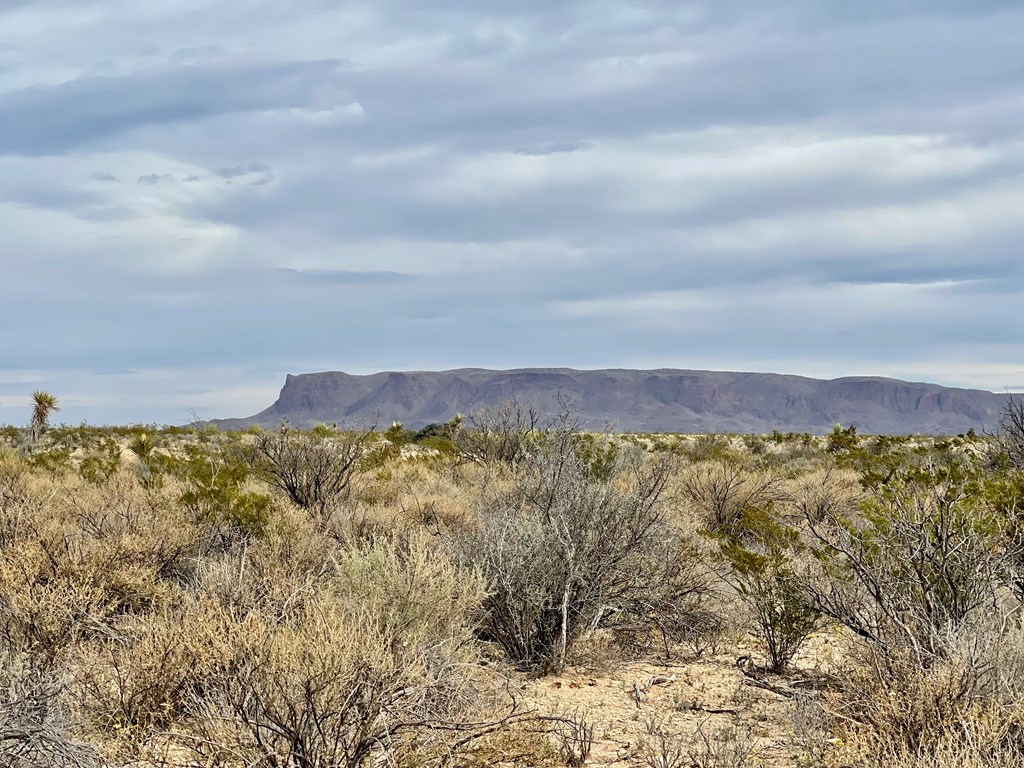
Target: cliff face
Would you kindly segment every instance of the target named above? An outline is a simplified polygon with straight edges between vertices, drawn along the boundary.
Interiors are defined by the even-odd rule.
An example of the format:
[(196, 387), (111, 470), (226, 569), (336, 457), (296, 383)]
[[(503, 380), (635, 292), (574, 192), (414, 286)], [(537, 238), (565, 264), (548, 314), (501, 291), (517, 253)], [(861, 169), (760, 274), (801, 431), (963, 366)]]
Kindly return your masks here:
[(608, 425), (623, 431), (678, 432), (732, 432), (765, 433), (773, 430), (826, 433), (837, 423), (854, 424), (864, 433), (954, 433), (995, 428), (1005, 396), (978, 390), (959, 389), (873, 377), (851, 377), (828, 381), (774, 374), (671, 370), (640, 371), (620, 370), (525, 369), (508, 371), (467, 369), (441, 372), (388, 372), (356, 377), (339, 371), (288, 376), (277, 402), (252, 418), (220, 420), (219, 425), (232, 428), (255, 423), (273, 427), (285, 420), (298, 427), (333, 422), (346, 426), (387, 425), (398, 419), (409, 428), (417, 428), (515, 396), (545, 412), (555, 413), (560, 397), (573, 401), (585, 424), (598, 429)]

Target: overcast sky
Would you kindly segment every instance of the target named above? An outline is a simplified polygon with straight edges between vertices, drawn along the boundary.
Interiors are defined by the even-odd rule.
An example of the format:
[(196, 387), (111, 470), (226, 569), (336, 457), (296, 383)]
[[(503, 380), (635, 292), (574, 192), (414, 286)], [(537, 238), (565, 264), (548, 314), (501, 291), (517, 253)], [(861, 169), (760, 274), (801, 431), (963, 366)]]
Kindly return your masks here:
[(825, 377), (874, 374), (996, 390), (1024, 388), (1024, 48), (1024, 5), (1018, 0), (661, 0), (372, 0), (0, 0), (0, 422), (24, 423), (32, 389), (50, 389), (62, 402), (61, 421), (183, 423), (192, 417), (247, 416), (271, 404), (287, 373), (482, 366), (671, 367), (775, 371)]

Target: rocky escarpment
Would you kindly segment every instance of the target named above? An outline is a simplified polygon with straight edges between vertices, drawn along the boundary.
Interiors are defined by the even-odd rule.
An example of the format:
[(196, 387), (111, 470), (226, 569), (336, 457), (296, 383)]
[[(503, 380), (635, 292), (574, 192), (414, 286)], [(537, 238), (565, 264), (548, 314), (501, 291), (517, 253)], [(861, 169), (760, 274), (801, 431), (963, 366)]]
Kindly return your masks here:
[(855, 425), (863, 432), (953, 434), (973, 430), (994, 430), (1005, 396), (985, 391), (960, 389), (874, 377), (854, 377), (826, 380), (775, 374), (677, 370), (614, 370), (526, 369), (503, 371), (466, 369), (440, 372), (389, 372), (360, 376), (337, 372), (289, 375), (277, 401), (267, 409), (249, 418), (223, 420), (216, 422), (227, 429), (253, 424), (272, 426), (286, 421), (298, 427), (330, 422), (351, 426), (398, 421), (413, 429), (513, 397), (536, 406), (542, 412), (556, 413), (560, 399), (571, 399), (586, 424), (597, 429), (607, 425), (623, 431), (764, 433), (774, 430), (821, 433), (830, 431), (835, 424)]

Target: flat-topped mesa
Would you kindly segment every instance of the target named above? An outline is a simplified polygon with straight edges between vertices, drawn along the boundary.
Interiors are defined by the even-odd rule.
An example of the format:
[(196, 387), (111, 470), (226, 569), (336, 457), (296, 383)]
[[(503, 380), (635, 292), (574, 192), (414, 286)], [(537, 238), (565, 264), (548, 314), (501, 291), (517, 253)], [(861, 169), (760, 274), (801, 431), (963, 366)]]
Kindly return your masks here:
[(508, 370), (465, 369), (435, 372), (386, 372), (359, 376), (337, 371), (288, 376), (277, 401), (265, 411), (247, 418), (216, 421), (221, 427), (234, 428), (255, 424), (274, 426), (286, 420), (295, 426), (335, 423), (354, 427), (400, 421), (409, 428), (418, 428), (515, 397), (547, 413), (557, 413), (560, 400), (571, 400), (585, 425), (595, 428), (611, 427), (622, 431), (767, 433), (773, 430), (827, 433), (837, 424), (856, 425), (861, 432), (884, 434), (952, 434), (995, 429), (1006, 396), (980, 390), (961, 389), (875, 377), (848, 377), (828, 381), (780, 374), (678, 370), (585, 370), (540, 368)]

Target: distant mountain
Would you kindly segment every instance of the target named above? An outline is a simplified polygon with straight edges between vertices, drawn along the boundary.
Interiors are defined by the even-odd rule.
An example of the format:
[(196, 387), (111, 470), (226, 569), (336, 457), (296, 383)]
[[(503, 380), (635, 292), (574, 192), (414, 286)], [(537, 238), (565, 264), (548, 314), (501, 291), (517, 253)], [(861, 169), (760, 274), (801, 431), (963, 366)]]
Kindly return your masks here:
[(625, 431), (704, 433), (766, 433), (775, 430), (820, 433), (831, 431), (835, 424), (856, 425), (861, 432), (885, 434), (955, 434), (971, 430), (995, 430), (1006, 395), (875, 377), (851, 377), (827, 380), (777, 374), (676, 370), (578, 370), (557, 368), (506, 370), (465, 369), (439, 372), (387, 372), (361, 376), (332, 372), (289, 375), (277, 401), (264, 411), (247, 418), (215, 421), (222, 428), (237, 428), (253, 424), (275, 426), (286, 420), (295, 427), (329, 423), (356, 427), (376, 423), (386, 427), (397, 419), (410, 429), (448, 420), (458, 412), (468, 413), (514, 396), (545, 413), (557, 412), (559, 397), (571, 399), (587, 426)]

